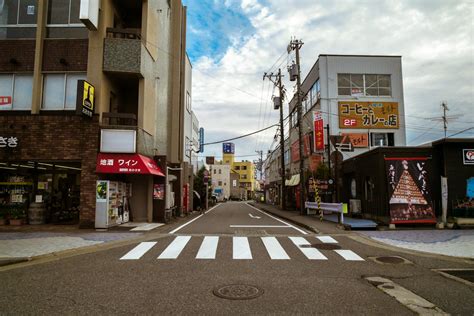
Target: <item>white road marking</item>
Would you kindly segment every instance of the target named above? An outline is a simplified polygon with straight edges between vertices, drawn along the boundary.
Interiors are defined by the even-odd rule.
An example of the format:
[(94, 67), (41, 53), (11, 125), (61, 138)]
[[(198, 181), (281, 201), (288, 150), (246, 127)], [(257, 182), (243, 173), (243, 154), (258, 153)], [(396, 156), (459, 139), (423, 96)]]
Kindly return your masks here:
[(233, 237), (233, 259), (252, 259), (252, 256), (249, 244), (248, 239), (247, 237)]
[(281, 225), (229, 225), (229, 227), (240, 228), (290, 228), (292, 227)]
[(308, 241), (302, 237), (289, 237), (289, 238), (300, 250), (308, 259), (313, 260), (327, 260), (327, 256), (326, 258), (321, 252), (314, 248), (306, 248), (301, 246), (306, 246), (311, 244)]
[(271, 215), (270, 215), (263, 211), (253, 206), (248, 204), (249, 203), (244, 203), (248, 206), (270, 217), (271, 218), (276, 220), (298, 231), (303, 234), (308, 234), (308, 233), (290, 224)]
[(215, 259), (219, 238), (218, 236), (205, 236), (205, 237), (203, 241), (197, 254), (196, 259)]
[(120, 260), (135, 260), (139, 259), (154, 246), (157, 242), (142, 242), (139, 244), (122, 257), (121, 256)]
[(316, 236), (321, 242), (326, 243), (339, 243), (336, 240), (329, 236)]
[[(200, 215), (186, 223), (182, 225), (170, 232), (169, 233), (169, 234), (173, 234), (180, 230), (181, 229), (186, 226), (203, 216), (203, 214)], [(222, 204), (217, 204), (219, 205), (216, 205), (204, 213), (206, 214), (211, 211), (215, 208), (216, 208)]]
[(191, 238), (191, 236), (177, 236), (173, 241), (161, 254), (158, 258), (159, 259), (176, 259), (184, 248)]
[(252, 218), (260, 219), (262, 217), (256, 216), (252, 215), (254, 214), (249, 213), (249, 216)]
[(272, 260), (289, 260), (290, 258), (278, 241), (275, 237), (261, 237), (266, 249)]
[(364, 259), (352, 251), (350, 250), (333, 250), (336, 252), (346, 260), (351, 261), (365, 261)]

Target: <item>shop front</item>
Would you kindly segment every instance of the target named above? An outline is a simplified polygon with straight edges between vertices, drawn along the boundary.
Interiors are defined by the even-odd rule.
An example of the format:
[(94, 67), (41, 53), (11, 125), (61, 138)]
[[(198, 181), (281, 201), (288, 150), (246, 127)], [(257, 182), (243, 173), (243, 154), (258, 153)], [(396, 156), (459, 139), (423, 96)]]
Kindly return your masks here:
[(95, 228), (104, 229), (130, 221), (139, 222), (152, 222), (154, 219), (153, 208), (153, 201), (163, 199), (165, 192), (164, 186), (160, 183), (165, 176), (161, 168), (157, 166), (154, 160), (146, 156), (138, 154), (111, 154), (99, 153), (97, 157), (97, 165), (96, 172), (99, 176), (96, 186), (96, 199)]

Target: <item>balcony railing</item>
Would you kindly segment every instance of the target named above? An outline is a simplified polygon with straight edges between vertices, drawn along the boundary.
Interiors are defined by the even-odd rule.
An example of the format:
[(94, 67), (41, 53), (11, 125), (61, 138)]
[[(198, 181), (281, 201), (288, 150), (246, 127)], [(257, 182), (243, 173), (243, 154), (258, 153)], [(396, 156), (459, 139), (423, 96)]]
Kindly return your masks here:
[(136, 127), (137, 125), (137, 118), (135, 114), (129, 113), (119, 113), (105, 112), (103, 113), (102, 114), (102, 125), (111, 126), (129, 126)]
[(136, 39), (140, 40), (141, 38), (141, 30), (139, 29), (127, 28), (129, 29), (111, 28), (107, 28), (106, 32), (108, 38), (117, 38), (132, 39)]

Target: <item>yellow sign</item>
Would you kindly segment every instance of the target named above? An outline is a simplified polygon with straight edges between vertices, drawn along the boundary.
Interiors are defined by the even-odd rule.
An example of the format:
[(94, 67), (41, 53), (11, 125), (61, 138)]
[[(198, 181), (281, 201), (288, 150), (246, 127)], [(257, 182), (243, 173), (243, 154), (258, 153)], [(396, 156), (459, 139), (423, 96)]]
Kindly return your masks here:
[(339, 128), (366, 129), (398, 129), (399, 125), (398, 102), (365, 102), (344, 101), (338, 102), (339, 120)]
[(93, 116), (95, 104), (95, 87), (86, 81), (83, 81), (82, 98), (81, 102), (82, 108), (81, 112), (85, 115), (91, 117)]

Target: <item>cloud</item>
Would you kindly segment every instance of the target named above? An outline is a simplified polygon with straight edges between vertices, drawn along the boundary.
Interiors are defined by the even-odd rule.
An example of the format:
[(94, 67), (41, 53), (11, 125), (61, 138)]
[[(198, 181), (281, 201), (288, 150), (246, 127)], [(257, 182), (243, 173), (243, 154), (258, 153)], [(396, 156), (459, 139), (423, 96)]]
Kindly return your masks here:
[[(256, 0), (220, 1), (215, 0), (211, 10), (225, 13), (208, 13), (197, 19), (189, 19), (190, 28), (202, 29), (194, 24), (211, 17), (239, 17), (239, 19), (226, 19), (214, 25), (223, 28), (211, 31), (210, 41), (221, 41), (226, 44), (214, 51), (201, 49), (193, 55), (193, 47), (187, 47), (193, 57), (193, 107), (199, 117), (202, 126), (212, 133), (207, 137), (218, 138), (222, 135), (241, 135), (278, 122), (278, 114), (271, 105), (272, 85), (262, 80), (263, 75), (281, 55), (280, 62), (275, 65), (281, 67), (285, 76), (288, 59), (285, 53), (290, 37), (295, 36), (305, 43), (301, 51), (302, 73), (304, 78), (320, 54), (350, 54), (401, 55), (404, 84), (405, 106), (407, 117), (407, 139), (409, 144), (417, 144), (444, 136), (442, 125), (428, 119), (442, 116), (440, 104), (445, 99), (451, 110), (448, 114), (460, 114), (464, 116), (449, 121), (448, 134), (473, 126), (474, 119), (471, 114), (474, 110), (473, 23), (474, 16), (472, 2), (435, 0), (369, 1), (300, 0), (296, 3), (292, 1), (276, 0), (260, 1)], [(236, 148), (237, 153), (269, 149), (273, 141), (273, 130), (240, 143)], [(292, 96), (293, 84), (285, 79), (288, 95)], [(195, 7), (189, 7), (189, 14), (201, 4), (201, 0)]]

